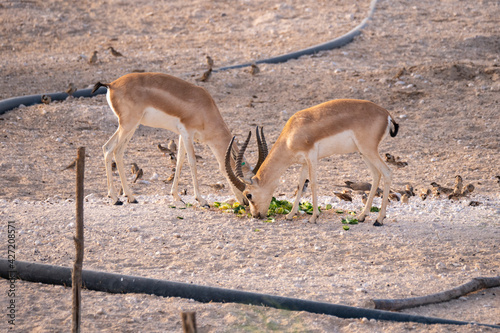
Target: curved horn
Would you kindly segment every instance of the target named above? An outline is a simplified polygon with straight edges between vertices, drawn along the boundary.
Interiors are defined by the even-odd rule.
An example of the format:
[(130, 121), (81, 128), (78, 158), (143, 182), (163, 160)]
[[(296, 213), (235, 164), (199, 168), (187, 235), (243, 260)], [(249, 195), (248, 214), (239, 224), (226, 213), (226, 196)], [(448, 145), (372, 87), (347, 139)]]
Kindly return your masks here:
[(259, 129), (257, 125), (256, 132), (257, 140), (258, 144), (258, 148), (259, 154), (258, 161), (253, 171), (255, 173), (257, 172), (262, 164), (266, 158), (268, 154), (268, 149), (266, 141), (264, 135), (263, 131), (263, 127), (261, 127), (261, 132), (259, 136)]
[(227, 150), (225, 156), (225, 169), (230, 181), (236, 188), (242, 192), (244, 191), (246, 186), (244, 182), (243, 182), (237, 177), (235, 175), (232, 169), (230, 162), (231, 154), (233, 143), (235, 139), (234, 135)]
[(247, 138), (243, 144), (238, 154), (237, 158), (235, 162), (236, 166), (236, 176), (240, 178), (242, 178), (244, 177), (242, 169), (242, 166), (244, 153), (248, 145), (249, 141), (251, 137), (251, 131), (249, 131), (249, 134)]

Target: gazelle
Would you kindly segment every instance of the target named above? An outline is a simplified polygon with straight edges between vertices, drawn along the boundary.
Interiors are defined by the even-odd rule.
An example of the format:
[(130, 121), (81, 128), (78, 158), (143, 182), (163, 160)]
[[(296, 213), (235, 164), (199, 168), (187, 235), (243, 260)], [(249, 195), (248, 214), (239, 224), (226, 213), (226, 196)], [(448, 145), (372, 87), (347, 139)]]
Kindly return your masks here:
[(310, 181), (314, 211), (308, 222), (314, 223), (319, 215), (317, 196), (317, 167), (319, 159), (335, 154), (343, 154), (353, 152), (359, 152), (373, 175), (373, 183), (364, 209), (356, 219), (363, 222), (371, 207), (374, 196), (382, 174), (384, 179), (383, 202), (375, 226), (382, 226), (385, 215), (391, 181), (391, 170), (383, 161), (378, 152), (378, 145), (389, 132), (392, 138), (397, 134), (399, 126), (385, 109), (369, 101), (345, 99), (331, 101), (297, 112), (289, 119), (268, 156), (264, 155), (267, 150), (262, 130), (260, 135), (257, 127), (257, 140), (259, 148), (259, 163), (253, 171), (255, 174), (251, 179), (245, 178), (241, 168), (241, 160), (250, 138), (250, 132), (239, 153), (236, 163), (236, 176), (229, 161), (233, 142), (229, 145), (225, 159), (225, 168), (231, 181), (248, 199), (252, 216), (258, 218), (265, 218), (274, 191), (278, 184), (280, 177), (290, 164), (295, 163), (302, 164), (297, 193), (291, 212), (285, 217), (291, 220), (297, 212), (304, 183), (307, 177)]
[[(108, 195), (116, 206), (122, 204), (113, 186), (111, 165), (113, 154), (117, 167), (124, 193), (130, 203), (136, 203), (134, 196), (128, 185), (124, 170), (123, 156), (126, 146), (139, 124), (156, 128), (163, 128), (179, 134), (179, 141), (175, 175), (171, 190), (174, 200), (181, 200), (178, 191), (178, 182), (186, 152), (191, 171), (196, 199), (201, 205), (206, 205), (206, 200), (200, 195), (197, 178), (196, 161), (193, 144), (194, 140), (206, 143), (210, 148), (218, 161), (221, 172), (225, 175), (224, 166), (224, 155), (232, 137), (230, 132), (210, 94), (203, 88), (167, 74), (155, 73), (131, 73), (123, 76), (108, 84), (99, 82), (95, 84), (93, 92), (103, 85), (108, 88), (106, 97), (109, 105), (118, 118), (119, 127), (103, 147), (107, 179)], [(233, 192), (239, 201), (246, 204), (246, 200), (242, 193), (229, 182)], [(244, 172), (251, 172), (247, 166)]]

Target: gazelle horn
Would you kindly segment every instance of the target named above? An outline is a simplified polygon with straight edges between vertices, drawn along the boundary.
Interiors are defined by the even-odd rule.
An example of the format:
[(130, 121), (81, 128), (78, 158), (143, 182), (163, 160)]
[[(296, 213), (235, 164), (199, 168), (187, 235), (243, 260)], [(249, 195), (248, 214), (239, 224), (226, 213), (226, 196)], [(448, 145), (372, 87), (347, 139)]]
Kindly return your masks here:
[(246, 149), (248, 145), (249, 141), (251, 137), (251, 131), (249, 131), (249, 134), (247, 138), (243, 144), (238, 154), (237, 158), (235, 162), (236, 172), (236, 176), (240, 178), (241, 179), (244, 177), (242, 169), (243, 157)]
[(266, 158), (268, 154), (268, 149), (266, 141), (264, 135), (263, 131), (263, 127), (261, 127), (261, 133), (259, 136), (259, 128), (257, 125), (256, 130), (256, 134), (258, 146), (258, 150), (259, 154), (258, 161), (254, 169), (253, 168), (253, 172), (255, 175)]
[(233, 143), (235, 139), (234, 135), (227, 150), (225, 156), (225, 169), (231, 182), (236, 188), (242, 192), (245, 190), (246, 186), (244, 182), (239, 179), (241, 178), (236, 177), (231, 166), (230, 159), (231, 159), (231, 155)]

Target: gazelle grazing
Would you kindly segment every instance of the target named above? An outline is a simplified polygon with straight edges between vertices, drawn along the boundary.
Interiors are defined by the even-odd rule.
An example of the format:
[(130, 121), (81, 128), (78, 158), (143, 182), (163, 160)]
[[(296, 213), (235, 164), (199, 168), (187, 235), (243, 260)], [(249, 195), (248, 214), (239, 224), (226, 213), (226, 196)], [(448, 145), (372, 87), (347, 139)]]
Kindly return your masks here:
[[(111, 165), (113, 154), (115, 159), (124, 193), (130, 203), (137, 203), (128, 185), (124, 170), (123, 156), (125, 148), (139, 124), (156, 128), (163, 128), (179, 134), (179, 141), (176, 168), (171, 193), (176, 201), (181, 199), (178, 192), (178, 182), (186, 152), (191, 171), (196, 199), (202, 206), (207, 204), (200, 194), (198, 186), (195, 156), (193, 142), (195, 140), (206, 143), (211, 149), (219, 163), (219, 167), (224, 176), (224, 154), (231, 140), (231, 134), (210, 94), (203, 88), (169, 75), (158, 73), (131, 73), (123, 76), (108, 84), (97, 82), (94, 87), (93, 92), (102, 86), (108, 87), (107, 100), (109, 105), (119, 120), (119, 125), (116, 131), (103, 147), (107, 179), (108, 195), (116, 205), (122, 204), (112, 183), (112, 174)], [(230, 183), (232, 190), (239, 201), (243, 203), (247, 202), (244, 196)], [(250, 172), (247, 166), (246, 171)]]
[[(359, 152), (370, 170), (373, 177), (373, 183), (364, 209), (357, 218), (362, 222), (370, 211), (374, 196), (382, 174), (384, 178), (384, 185), (382, 206), (374, 226), (382, 225), (385, 215), (391, 181), (391, 170), (383, 161), (379, 155), (378, 148), (379, 144), (388, 132), (393, 138), (397, 134), (399, 126), (392, 118), (387, 110), (369, 101), (342, 99), (327, 102), (298, 112), (289, 119), (268, 156), (261, 156), (261, 152), (267, 152), (266, 144), (260, 138), (263, 134), (262, 128), (260, 136), (257, 127), (257, 138), (259, 149), (259, 166), (254, 169), (255, 175), (250, 179), (245, 179), (237, 159), (236, 164), (236, 176), (231, 167), (230, 160), (230, 154), (233, 140), (227, 150), (225, 160), (225, 167), (231, 181), (248, 199), (252, 216), (260, 219), (266, 216), (273, 193), (278, 184), (280, 177), (290, 164), (295, 163), (302, 163), (302, 169), (300, 174), (298, 188), (302, 189), (307, 176), (310, 181), (314, 211), (309, 221), (314, 224), (319, 214), (317, 196), (317, 167), (319, 159), (335, 154), (343, 154), (353, 152)], [(298, 190), (291, 212), (285, 217), (290, 220), (297, 212), (302, 190)], [(238, 160), (242, 158), (251, 135), (251, 131), (239, 153)]]

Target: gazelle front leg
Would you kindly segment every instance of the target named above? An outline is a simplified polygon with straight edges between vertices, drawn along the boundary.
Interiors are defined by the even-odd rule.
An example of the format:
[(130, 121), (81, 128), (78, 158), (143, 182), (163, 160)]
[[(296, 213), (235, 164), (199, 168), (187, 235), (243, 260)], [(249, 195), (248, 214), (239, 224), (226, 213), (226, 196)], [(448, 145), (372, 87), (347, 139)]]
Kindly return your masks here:
[(206, 200), (201, 197), (197, 180), (196, 164), (196, 160), (192, 138), (183, 130), (181, 128), (181, 134), (179, 138), (178, 152), (177, 157), (176, 170), (171, 190), (171, 194), (175, 201), (179, 201), (183, 202), (179, 195), (178, 188), (178, 184), (183, 164), (185, 160), (187, 153), (188, 163), (190, 164), (190, 168), (193, 180), (193, 184), (195, 195), (196, 200), (203, 206), (207, 205)]
[(178, 184), (182, 168), (185, 158), (185, 150), (182, 136), (180, 134), (179, 138), (178, 151), (177, 153), (176, 168), (172, 185), (171, 190), (171, 194), (173, 197), (175, 202), (176, 201), (182, 201), (179, 194), (178, 189)]
[(298, 210), (298, 208), (303, 191), (303, 188), (307, 177), (308, 171), (308, 169), (307, 164), (303, 164), (301, 169), (301, 173), (300, 173), (297, 192), (294, 203), (292, 209), (289, 214), (285, 215), (287, 220), (292, 220)]
[(193, 138), (191, 137), (184, 141), (184, 147), (186, 151), (187, 155), (188, 163), (189, 163), (192, 177), (195, 196), (195, 199), (199, 202), (201, 206), (206, 206), (207, 204), (206, 200), (200, 194), (197, 176), (196, 158), (194, 150), (193, 142)]

